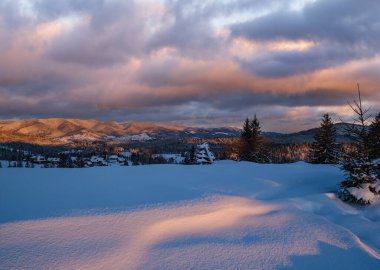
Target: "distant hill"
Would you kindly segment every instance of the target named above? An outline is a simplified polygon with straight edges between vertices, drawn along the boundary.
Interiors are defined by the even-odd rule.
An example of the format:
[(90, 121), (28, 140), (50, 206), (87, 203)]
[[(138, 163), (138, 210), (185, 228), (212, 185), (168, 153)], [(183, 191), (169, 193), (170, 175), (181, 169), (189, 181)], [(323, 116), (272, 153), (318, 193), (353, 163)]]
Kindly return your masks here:
[[(314, 137), (317, 133), (319, 129), (320, 128), (313, 128), (311, 129), (294, 133), (287, 134), (271, 132), (264, 132), (264, 135), (269, 138), (272, 142), (279, 143), (299, 143), (312, 142), (314, 141)], [(346, 136), (346, 132), (345, 130), (348, 126), (350, 124), (344, 123), (336, 123), (335, 125), (337, 132), (337, 141), (340, 142), (349, 142), (349, 138)]]
[[(47, 144), (58, 145), (66, 144), (75, 142), (110, 141), (141, 141), (171, 139), (175, 140), (190, 139), (234, 138), (240, 136), (240, 129), (230, 127), (212, 128), (207, 128), (189, 127), (178, 125), (155, 123), (120, 123), (111, 121), (105, 122), (94, 120), (52, 118), (50, 119), (36, 119), (9, 121), (0, 121), (0, 142), (13, 142), (17, 141), (47, 145)], [(287, 134), (271, 132), (262, 133), (271, 141), (277, 143), (295, 143), (312, 142), (314, 136), (317, 132), (319, 128), (314, 128), (308, 130)], [(344, 142), (348, 140), (344, 135), (344, 129), (347, 124), (341, 123), (336, 124), (338, 135), (338, 141)]]
[(218, 128), (200, 128), (177, 125), (154, 123), (129, 123), (105, 122), (94, 120), (68, 119), (54, 118), (52, 119), (37, 119), (10, 121), (0, 121), (0, 142), (6, 142), (17, 141), (41, 144), (62, 144), (79, 141), (115, 140), (119, 141), (142, 140), (174, 139), (197, 138), (208, 138), (231, 137), (239, 136), (240, 132), (239, 129), (226, 127)]

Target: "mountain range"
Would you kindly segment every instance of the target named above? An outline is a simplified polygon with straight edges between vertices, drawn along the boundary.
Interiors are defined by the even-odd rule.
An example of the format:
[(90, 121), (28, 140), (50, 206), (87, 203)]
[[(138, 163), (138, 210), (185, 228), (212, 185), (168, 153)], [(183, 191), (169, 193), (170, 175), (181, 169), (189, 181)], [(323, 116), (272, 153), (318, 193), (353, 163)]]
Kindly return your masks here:
[[(52, 118), (50, 119), (36, 119), (5, 121), (0, 121), (0, 142), (16, 142), (14, 141), (42, 144), (51, 144), (55, 145), (87, 141), (142, 141), (151, 140), (174, 139), (201, 138), (199, 139), (222, 138), (230, 138), (240, 136), (240, 129), (231, 127), (209, 128), (188, 127), (180, 125), (153, 123), (121, 123), (110, 121), (105, 122), (94, 120)], [(273, 142), (280, 143), (294, 143), (309, 142), (313, 141), (314, 135), (318, 132), (318, 128), (287, 134), (271, 132), (264, 132), (263, 135)], [(336, 124), (339, 142), (347, 140), (344, 135), (344, 128), (347, 124), (341, 123)]]

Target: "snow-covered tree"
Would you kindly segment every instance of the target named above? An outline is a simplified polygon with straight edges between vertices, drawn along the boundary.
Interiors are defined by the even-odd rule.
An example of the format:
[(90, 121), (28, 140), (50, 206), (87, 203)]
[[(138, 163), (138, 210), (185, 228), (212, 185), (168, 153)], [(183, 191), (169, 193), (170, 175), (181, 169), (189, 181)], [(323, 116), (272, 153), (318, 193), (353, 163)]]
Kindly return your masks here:
[(354, 143), (354, 149), (345, 154), (343, 157), (342, 169), (346, 171), (346, 180), (341, 183), (341, 188), (338, 193), (338, 195), (342, 200), (362, 204), (368, 204), (375, 200), (380, 191), (379, 167), (372, 162), (369, 142), (370, 134), (368, 126), (369, 118), (369, 109), (364, 108), (362, 105), (360, 89), (358, 84), (358, 92), (359, 100), (350, 105), (356, 116), (351, 126), (347, 130), (347, 136), (349, 136)]
[(214, 154), (210, 151), (208, 143), (205, 142), (205, 143), (198, 145), (197, 146), (195, 154), (196, 163), (201, 164), (211, 164), (214, 162), (215, 158)]
[(324, 114), (318, 133), (314, 136), (315, 142), (311, 146), (310, 159), (312, 163), (326, 164), (330, 164), (337, 163), (338, 159), (338, 147), (336, 141), (336, 129), (329, 115), (330, 114)]
[(369, 145), (372, 159), (373, 158), (380, 158), (380, 111), (376, 116), (372, 123), (370, 127), (369, 134)]

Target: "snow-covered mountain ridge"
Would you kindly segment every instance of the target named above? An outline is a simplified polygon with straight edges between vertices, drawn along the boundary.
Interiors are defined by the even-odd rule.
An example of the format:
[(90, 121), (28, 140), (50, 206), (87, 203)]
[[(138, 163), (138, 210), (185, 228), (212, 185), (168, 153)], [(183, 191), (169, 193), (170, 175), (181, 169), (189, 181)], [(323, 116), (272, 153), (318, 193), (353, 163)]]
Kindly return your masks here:
[[(130, 122), (120, 123), (112, 121), (103, 122), (96, 120), (67, 119), (59, 118), (51, 118), (49, 119), (39, 119), (0, 121), (0, 142), (10, 142), (15, 141), (42, 144), (62, 144), (74, 142), (93, 141), (140, 141), (170, 139), (177, 140), (191, 138), (207, 139), (216, 138), (231, 138), (240, 136), (240, 129), (232, 127), (206, 128), (198, 127), (189, 127), (180, 125), (157, 123), (146, 123)], [(314, 128), (307, 130), (288, 134), (272, 132), (263, 132), (263, 135), (275, 143), (300, 143), (313, 141), (313, 137), (317, 132), (319, 128)], [(343, 141), (347, 140), (344, 135), (344, 128), (346, 124), (342, 123), (336, 124), (338, 137), (338, 141)]]
[(208, 128), (188, 127), (179, 125), (155, 123), (131, 123), (105, 122), (94, 120), (68, 119), (55, 118), (51, 119), (37, 119), (9, 121), (0, 121), (0, 141), (4, 142), (16, 140), (25, 142), (52, 141), (59, 143), (64, 143), (76, 141), (117, 140), (125, 141), (134, 140), (173, 139), (198, 138), (237, 137), (240, 133), (239, 129), (226, 127), (218, 128)]

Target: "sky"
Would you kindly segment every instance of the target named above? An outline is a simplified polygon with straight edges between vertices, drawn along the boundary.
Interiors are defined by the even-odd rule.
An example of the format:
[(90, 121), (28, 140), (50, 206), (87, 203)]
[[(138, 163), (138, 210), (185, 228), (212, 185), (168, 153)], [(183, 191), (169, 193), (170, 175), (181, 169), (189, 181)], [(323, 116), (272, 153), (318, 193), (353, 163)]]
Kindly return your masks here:
[(193, 126), (240, 126), (244, 119), (256, 114), (266, 131), (289, 132), (317, 126), (323, 114), (329, 112), (335, 121), (350, 120), (352, 113), (347, 103), (356, 99), (356, 83), (360, 83), (364, 103), (375, 114), (380, 111), (380, 4), (378, 0), (297, 0), (291, 1), (263, 0), (141, 0), (137, 1), (121, 0), (1, 0), (0, 8), (0, 119), (19, 119), (56, 117), (124, 121), (176, 123)]

